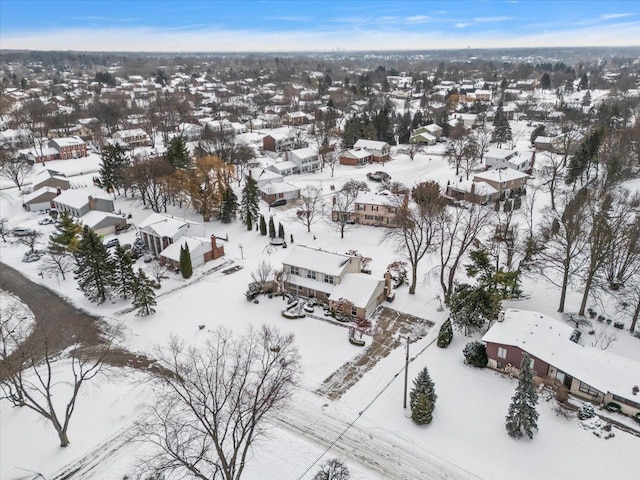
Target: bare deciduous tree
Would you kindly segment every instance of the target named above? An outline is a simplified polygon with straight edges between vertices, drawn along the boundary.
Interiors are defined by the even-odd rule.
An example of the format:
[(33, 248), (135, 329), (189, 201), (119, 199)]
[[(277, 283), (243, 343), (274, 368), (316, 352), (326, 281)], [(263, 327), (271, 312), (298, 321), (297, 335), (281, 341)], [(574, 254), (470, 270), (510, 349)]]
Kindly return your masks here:
[(320, 188), (310, 185), (301, 190), (300, 198), (295, 219), (300, 223), (307, 227), (307, 231), (310, 233), (311, 225), (315, 223), (320, 219), (321, 211), (323, 204)]
[(7, 241), (6, 237), (9, 235), (10, 231), (8, 227), (8, 220), (6, 217), (2, 217), (1, 219), (0, 217), (0, 236), (5, 244)]
[(313, 478), (313, 480), (348, 480), (350, 477), (349, 471), (342, 461), (334, 458), (326, 461), (320, 466), (319, 470)]
[(332, 210), (332, 219), (337, 228), (340, 232), (341, 238), (344, 238), (344, 233), (354, 221), (352, 217), (354, 211), (355, 203), (358, 193), (357, 189), (348, 188), (344, 188), (335, 194), (334, 198), (334, 202)]
[(28, 247), (30, 252), (32, 252), (35, 250), (35, 246), (37, 245), (39, 240), (42, 236), (42, 233), (39, 231), (31, 231), (24, 235), (19, 237), (18, 242)]
[[(12, 158), (5, 152), (0, 154), (0, 176), (14, 183), (18, 188), (20, 190), (31, 173), (34, 168), (28, 162)], [(0, 149), (0, 152), (4, 151)]]
[(405, 154), (413, 161), (418, 153), (420, 153), (423, 151), (423, 147), (421, 144), (417, 143), (410, 143), (406, 145), (406, 146), (399, 150), (399, 152)]
[(60, 274), (63, 280), (66, 280), (66, 273), (73, 271), (75, 267), (75, 263), (72, 256), (68, 252), (52, 250), (47, 253), (47, 254), (44, 260), (43, 267), (43, 272), (49, 276), (56, 276)]
[(602, 325), (595, 328), (592, 343), (591, 341), (591, 346), (604, 350), (608, 349), (611, 344), (619, 340), (617, 333), (606, 326)]
[(255, 270), (251, 273), (251, 277), (253, 281), (259, 285), (262, 290), (265, 285), (269, 280), (273, 272), (273, 269), (270, 263), (266, 261), (262, 261)]
[(25, 343), (26, 337), (18, 337), (15, 331), (2, 332), (2, 343), (13, 343), (16, 349), (7, 356), (5, 348), (0, 354), (0, 400), (5, 400), (17, 407), (26, 407), (46, 419), (57, 432), (61, 448), (69, 445), (68, 429), (74, 412), (80, 391), (85, 384), (106, 371), (105, 358), (111, 350), (117, 329), (108, 332), (100, 344), (90, 347), (85, 347), (78, 343), (69, 348), (67, 353), (61, 355), (50, 347), (46, 330), (41, 325)]
[(161, 283), (162, 280), (166, 274), (169, 270), (166, 265), (158, 261), (152, 261), (150, 268), (150, 272), (153, 276), (157, 283)]
[(202, 347), (187, 346), (175, 338), (171, 339), (167, 348), (158, 353), (159, 361), (166, 371), (158, 377), (165, 389), (145, 419), (138, 424), (139, 437), (153, 446), (155, 451), (144, 463), (143, 467), (147, 472), (210, 480), (239, 480), (244, 470), (249, 450), (257, 439), (265, 434), (264, 421), (286, 403), (296, 382), (300, 366), (293, 334), (284, 334), (273, 328), (265, 326), (258, 330), (251, 328), (242, 336), (234, 337), (229, 330), (217, 328)]

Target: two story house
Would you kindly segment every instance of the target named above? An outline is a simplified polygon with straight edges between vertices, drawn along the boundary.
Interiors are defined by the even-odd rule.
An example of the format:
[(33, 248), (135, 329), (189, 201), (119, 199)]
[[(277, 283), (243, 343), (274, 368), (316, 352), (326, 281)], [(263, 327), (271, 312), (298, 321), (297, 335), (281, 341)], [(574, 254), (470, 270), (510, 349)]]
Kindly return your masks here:
[(332, 212), (332, 220), (337, 221), (346, 213), (349, 221), (358, 224), (374, 226), (379, 226), (394, 227), (398, 226), (397, 216), (398, 210), (408, 199), (407, 195), (399, 194), (394, 194), (385, 190), (377, 193), (369, 192), (360, 192), (354, 201), (352, 209), (348, 212), (342, 212), (336, 209), (335, 203)]
[(509, 195), (512, 192), (521, 192), (526, 186), (529, 175), (523, 172), (509, 168), (501, 168), (497, 169), (493, 169), (483, 172), (475, 174), (473, 180), (475, 182), (485, 182), (498, 191), (499, 196)]
[(289, 161), (296, 165), (299, 172), (304, 173), (316, 171), (320, 168), (320, 161), (318, 153), (315, 149), (308, 147), (289, 151), (290, 152), (285, 152), (285, 161)]

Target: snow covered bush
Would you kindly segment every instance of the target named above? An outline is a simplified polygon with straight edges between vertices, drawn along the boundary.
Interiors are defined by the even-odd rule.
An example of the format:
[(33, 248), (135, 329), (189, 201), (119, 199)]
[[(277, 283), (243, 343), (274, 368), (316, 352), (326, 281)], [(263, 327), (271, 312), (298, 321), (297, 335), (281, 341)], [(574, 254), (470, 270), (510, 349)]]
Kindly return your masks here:
[(579, 409), (578, 413), (578, 417), (580, 420), (584, 420), (592, 418), (595, 416), (595, 411), (593, 405), (589, 404), (583, 404), (581, 408)]
[(441, 348), (445, 348), (449, 346), (453, 338), (453, 332), (452, 325), (450, 319), (447, 319), (442, 325), (440, 329), (437, 341), (437, 345)]
[(463, 350), (466, 362), (476, 367), (482, 368), (486, 367), (488, 362), (488, 358), (486, 352), (486, 346), (482, 342), (478, 341), (474, 341), (466, 344)]

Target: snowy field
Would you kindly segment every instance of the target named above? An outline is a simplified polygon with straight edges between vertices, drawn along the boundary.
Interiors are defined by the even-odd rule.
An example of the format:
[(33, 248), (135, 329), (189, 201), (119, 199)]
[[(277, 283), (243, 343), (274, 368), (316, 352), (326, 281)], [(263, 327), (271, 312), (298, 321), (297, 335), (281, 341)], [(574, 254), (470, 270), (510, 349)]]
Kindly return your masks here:
[[(478, 370), (463, 364), (462, 348), (469, 339), (456, 335), (449, 349), (439, 349), (432, 343), (447, 312), (438, 312), (440, 288), (433, 275), (434, 259), (426, 258), (420, 265), (417, 295), (409, 295), (406, 287), (399, 288), (392, 308), (436, 322), (429, 336), (411, 345), (410, 382), (424, 366), (428, 366), (438, 396), (432, 425), (417, 427), (402, 407), (404, 348), (398, 348), (382, 360), (337, 402), (312, 393), (328, 375), (362, 351), (347, 341), (347, 329), (312, 318), (289, 320), (281, 316), (282, 300), (261, 297), (258, 305), (246, 301), (243, 294), (257, 265), (264, 260), (278, 268), (289, 250), (271, 248), (267, 239), (237, 223), (228, 226), (214, 221), (203, 226), (202, 235), (228, 236), (224, 257), (197, 269), (188, 281), (171, 272), (161, 285), (156, 314), (142, 319), (127, 311), (129, 305), (118, 300), (98, 307), (89, 303), (76, 288), (74, 279), (41, 278), (39, 263), (21, 263), (26, 247), (15, 243), (0, 244), (0, 258), (38, 283), (47, 285), (78, 306), (125, 326), (124, 346), (133, 351), (151, 354), (174, 333), (188, 342), (200, 342), (210, 330), (222, 324), (240, 333), (250, 325), (268, 324), (293, 333), (302, 358), (303, 376), (288, 411), (271, 426), (270, 436), (254, 446), (244, 477), (248, 480), (310, 480), (316, 472), (313, 463), (325, 453), (326, 443), (309, 439), (314, 434), (333, 442), (346, 429), (347, 433), (322, 459), (337, 457), (345, 461), (355, 480), (375, 480), (416, 477), (400, 476), (411, 457), (436, 464), (441, 478), (537, 480), (541, 478), (636, 479), (640, 438), (615, 430), (615, 437), (605, 441), (581, 426), (578, 420), (558, 417), (552, 408), (554, 402), (540, 398), (539, 433), (531, 440), (512, 440), (504, 430), (504, 419), (517, 382), (490, 370)], [(89, 385), (83, 392), (69, 430), (71, 446), (60, 450), (54, 430), (32, 412), (12, 408), (0, 401), (0, 480), (32, 479), (35, 471), (52, 480), (70, 464), (92, 465), (92, 469), (72, 478), (118, 480), (133, 473), (137, 455), (145, 450), (126, 441), (126, 433), (154, 395), (153, 385), (144, 382), (142, 373), (125, 371), (123, 375)], [(284, 225), (287, 241), (292, 234), (296, 245), (307, 245), (341, 253), (354, 249), (372, 258), (372, 274), (381, 276), (389, 263), (402, 257), (392, 244), (384, 241), (385, 229), (355, 226), (343, 238), (326, 219), (312, 226), (311, 234), (295, 220), (294, 210), (286, 207), (270, 210), (262, 203), (262, 212)], [(286, 181), (301, 186), (311, 184), (321, 187), (325, 196), (325, 218), (329, 215), (332, 184), (336, 190), (349, 178), (364, 179), (367, 172), (381, 169), (408, 186), (429, 179), (444, 185), (455, 177), (443, 157), (441, 144), (411, 160), (400, 153), (388, 164), (357, 168), (338, 166), (332, 179), (329, 172), (289, 177)], [(557, 318), (559, 291), (538, 278), (524, 278), (523, 290), (531, 297), (505, 305), (540, 311)], [(48, 237), (54, 226), (37, 226), (40, 216), (23, 211), (17, 189), (8, 187), (0, 192), (1, 215), (10, 218), (10, 226), (36, 227)], [(97, 165), (85, 169), (83, 160), (48, 162), (47, 167), (71, 174), (74, 185), (89, 185)], [(630, 336), (627, 331), (619, 331), (619, 338), (609, 350), (640, 360), (639, 340)], [(132, 223), (139, 223), (151, 213), (136, 200), (118, 198), (115, 210), (133, 214)], [(368, 450), (380, 463), (375, 471), (359, 463), (357, 450)], [(522, 148), (527, 148), (530, 129), (522, 122), (514, 123), (514, 135), (520, 128)], [(570, 292), (566, 311), (576, 311), (582, 292)], [(171, 214), (196, 221), (201, 219), (191, 210), (170, 209)], [(629, 318), (607, 303), (608, 316), (627, 322)], [(305, 434), (291, 426), (306, 422), (316, 426)], [(119, 236), (121, 243), (132, 243), (134, 230)], [(548, 194), (540, 192), (537, 211), (548, 202)], [(242, 267), (233, 273), (221, 273), (232, 267)]]

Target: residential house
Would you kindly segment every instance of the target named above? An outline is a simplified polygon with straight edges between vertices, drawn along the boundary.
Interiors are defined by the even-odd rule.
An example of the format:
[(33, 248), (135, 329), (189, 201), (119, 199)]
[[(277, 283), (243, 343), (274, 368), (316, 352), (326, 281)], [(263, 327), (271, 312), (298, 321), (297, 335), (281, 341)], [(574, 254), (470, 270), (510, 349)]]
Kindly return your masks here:
[(76, 136), (77, 137), (52, 138), (48, 143), (49, 147), (53, 147), (58, 151), (59, 159), (65, 160), (68, 159), (86, 157), (87, 155), (87, 145), (81, 138)]
[(409, 143), (416, 144), (429, 145), (431, 146), (437, 144), (437, 138), (426, 131), (422, 131), (418, 132), (418, 131), (423, 129), (420, 128), (415, 131), (409, 138)]
[(443, 135), (443, 128), (440, 126), (436, 124), (429, 124), (414, 131), (414, 135), (416, 133), (420, 133), (424, 132), (429, 134), (432, 135), (438, 139), (439, 138)]
[(448, 184), (446, 190), (446, 196), (460, 201), (461, 200), (484, 205), (494, 201), (500, 198), (500, 192), (489, 184), (483, 181), (478, 182), (471, 180), (464, 180), (462, 181)]
[(213, 235), (209, 238), (186, 236), (181, 237), (169, 245), (159, 253), (160, 262), (176, 270), (180, 269), (180, 257), (182, 248), (188, 247), (192, 266), (194, 268), (200, 267), (209, 261), (217, 259), (224, 255), (224, 246), (217, 246), (217, 238)]
[(23, 206), (28, 211), (35, 212), (48, 211), (55, 207), (53, 200), (61, 193), (60, 189), (48, 186), (44, 186), (28, 194), (23, 197)]
[(66, 190), (70, 189), (70, 181), (61, 173), (53, 170), (45, 169), (38, 173), (33, 180), (33, 189), (34, 191), (44, 187), (51, 187), (55, 189)]
[(201, 232), (203, 228), (201, 224), (174, 217), (166, 214), (158, 213), (153, 213), (139, 224), (138, 227), (142, 239), (147, 247), (153, 254), (158, 255), (167, 247), (183, 236), (190, 233), (194, 235)]
[(185, 141), (193, 142), (198, 141), (201, 139), (204, 127), (200, 125), (191, 123), (181, 123), (177, 128), (178, 133), (182, 136)]
[(318, 153), (314, 148), (306, 147), (285, 152), (285, 161), (290, 161), (296, 165), (300, 173), (312, 172), (318, 170), (320, 167), (320, 161)]
[(395, 194), (384, 190), (378, 193), (368, 192), (360, 192), (355, 199), (351, 212), (342, 212), (335, 209), (335, 203), (332, 212), (332, 221), (339, 221), (342, 215), (348, 214), (348, 221), (361, 225), (395, 227), (398, 225), (397, 216), (398, 210), (408, 199), (407, 195), (399, 194)]
[(64, 191), (57, 196), (54, 200), (54, 204), (56, 208), (60, 213), (67, 212), (73, 216), (80, 218), (90, 211), (95, 210), (106, 212), (114, 212), (114, 204), (112, 196), (107, 192), (97, 187), (85, 187), (87, 188), (72, 189)]
[(309, 123), (309, 116), (305, 113), (301, 111), (294, 112), (289, 112), (284, 114), (283, 119), (283, 124), (293, 126), (298, 126), (305, 125)]
[(95, 231), (98, 235), (104, 235), (115, 234), (117, 227), (124, 226), (127, 224), (126, 220), (123, 216), (108, 212), (96, 210), (92, 210), (83, 215), (80, 220), (80, 223), (89, 227)]
[(525, 172), (531, 174), (533, 168), (535, 153), (530, 151), (522, 151), (507, 149), (492, 148), (484, 155), (485, 164), (488, 169), (493, 169), (510, 168), (521, 172)]
[(278, 199), (284, 199), (288, 201), (296, 200), (300, 198), (300, 188), (287, 182), (270, 182), (259, 187), (260, 194), (262, 199), (269, 204)]
[(273, 132), (263, 137), (263, 149), (268, 151), (279, 152), (295, 148), (299, 145), (300, 141), (295, 130), (289, 129), (280, 129), (276, 132)]
[(373, 157), (370, 152), (363, 148), (352, 148), (354, 149), (347, 150), (341, 153), (339, 159), (340, 164), (345, 165), (356, 166), (360, 166), (364, 165), (373, 161)]
[(624, 414), (633, 415), (640, 413), (640, 395), (638, 388), (640, 381), (640, 362), (616, 355), (595, 347), (583, 346), (577, 343), (578, 336), (573, 327), (538, 312), (509, 309), (504, 312), (504, 317), (492, 326), (482, 339), (486, 346), (489, 367), (497, 370), (515, 373), (520, 366), (524, 352), (529, 355), (532, 369), (537, 377), (550, 379), (567, 388), (571, 394), (586, 400), (600, 404), (617, 403)]
[(135, 129), (122, 130), (115, 132), (111, 137), (116, 140), (123, 143), (125, 147), (131, 149), (139, 147), (147, 146), (151, 146), (151, 140), (148, 134), (143, 130), (139, 128), (133, 128)]
[(370, 140), (366, 139), (358, 139), (354, 145), (354, 148), (359, 148), (364, 149), (371, 153), (373, 162), (380, 162), (384, 163), (390, 159), (390, 145), (386, 142)]
[(282, 176), (287, 176), (292, 174), (299, 173), (297, 165), (290, 161), (281, 161), (267, 167), (266, 169)]
[(265, 185), (269, 183), (276, 183), (283, 182), (283, 176), (269, 169), (265, 169), (260, 167), (256, 167), (248, 170), (244, 175), (253, 178), (256, 182), (259, 189)]
[(529, 175), (511, 168), (500, 168), (498, 169), (493, 169), (483, 172), (475, 174), (473, 180), (475, 182), (484, 182), (490, 185), (498, 191), (500, 196), (508, 195), (512, 192), (517, 193), (522, 191), (526, 186)]
[[(334, 253), (301, 245), (295, 245), (283, 261), (283, 269), (286, 274), (285, 289), (294, 294), (309, 297), (314, 297), (331, 304), (342, 298), (352, 302), (354, 306), (353, 314), (362, 319), (366, 318), (386, 297), (385, 280), (381, 279), (377, 280), (369, 275), (361, 273), (362, 261), (360, 257)], [(331, 299), (334, 290), (344, 282), (348, 282), (338, 291), (341, 297)], [(362, 279), (363, 274), (368, 278)]]

